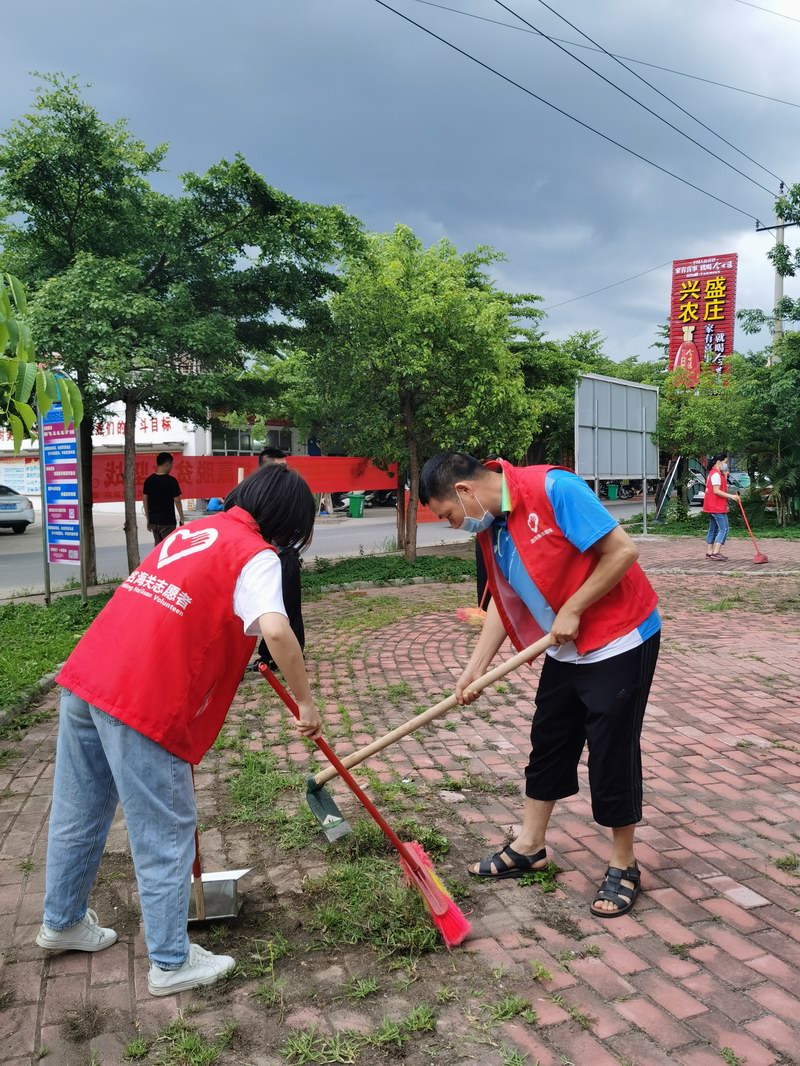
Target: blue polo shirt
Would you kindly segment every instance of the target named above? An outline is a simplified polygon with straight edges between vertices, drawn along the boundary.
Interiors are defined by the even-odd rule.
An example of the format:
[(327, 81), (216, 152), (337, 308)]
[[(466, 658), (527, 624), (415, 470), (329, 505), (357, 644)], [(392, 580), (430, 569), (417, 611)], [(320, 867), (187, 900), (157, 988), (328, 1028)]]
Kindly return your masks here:
[[(582, 554), (619, 525), (582, 478), (569, 471), (557, 469), (548, 472), (545, 481), (545, 491), (554, 512), (557, 525), (567, 540)], [(495, 559), (501, 572), (516, 593), (524, 602), (542, 630), (549, 633), (558, 612), (547, 601), (526, 570), (508, 528), (506, 516), (511, 511), (511, 500), (503, 478), (503, 511), (491, 527)], [(660, 613), (655, 609), (637, 628), (602, 647), (581, 656), (573, 642), (549, 649), (548, 654), (560, 661), (587, 664), (621, 654), (639, 646), (661, 629)]]

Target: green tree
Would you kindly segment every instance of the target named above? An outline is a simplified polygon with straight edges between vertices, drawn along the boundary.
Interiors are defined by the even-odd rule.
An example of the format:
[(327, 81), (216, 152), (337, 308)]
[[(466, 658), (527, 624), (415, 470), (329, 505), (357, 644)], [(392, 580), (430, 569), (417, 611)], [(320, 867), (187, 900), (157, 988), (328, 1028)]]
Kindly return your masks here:
[[(74, 372), (84, 394), (89, 417), (82, 428), (85, 526), (91, 531), (91, 427), (94, 417), (112, 402), (124, 402), (126, 417), (126, 531), (129, 565), (138, 564), (133, 476), (135, 422), (137, 409), (162, 410), (190, 421), (205, 422), (210, 408), (241, 399), (249, 359), (278, 349), (315, 311), (338, 282), (332, 266), (345, 245), (355, 247), (360, 236), (357, 224), (339, 209), (303, 203), (273, 188), (240, 157), (218, 163), (203, 174), (185, 174), (181, 196), (155, 193), (148, 180), (164, 160), (165, 145), (149, 150), (129, 133), (124, 122), (105, 123), (70, 78), (47, 77), (30, 113), (7, 130), (0, 148), (0, 214), (7, 219), (2, 231), (3, 262), (23, 265), (36, 287), (33, 321), (40, 346), (58, 352), (65, 367)], [(247, 380), (247, 394), (269, 389), (268, 382)], [(95, 577), (93, 540), (90, 536), (90, 581)]]
[(35, 440), (37, 436), (37, 413), (32, 404), (45, 416), (56, 399), (61, 401), (65, 427), (73, 421), (79, 425), (83, 417), (83, 405), (80, 391), (72, 381), (62, 374), (57, 378), (45, 365), (37, 365), (31, 330), (27, 318), (27, 304), (24, 288), (15, 276), (8, 274), (4, 278), (0, 277), (0, 427), (10, 430), (13, 435), (15, 455), (20, 449), (24, 439)]
[(346, 257), (343, 289), (331, 298), (324, 330), (312, 331), (281, 369), (291, 413), (300, 426), (318, 430), (329, 451), (339, 447), (369, 456), (382, 465), (397, 463), (410, 484), (408, 509), (404, 508), (404, 493), (398, 493), (398, 541), (410, 561), (416, 557), (416, 524), (420, 467), (425, 458), (438, 449), (457, 446), (483, 455), (496, 450), (515, 458), (523, 455), (538, 424), (526, 390), (519, 351), (513, 351), (520, 320), (532, 313), (530, 298), (510, 296), (495, 290), (485, 270), (500, 257), (488, 247), (461, 254), (445, 239), (426, 249), (409, 228), (398, 225), (392, 234), (371, 236), (366, 254)]
[[(737, 314), (737, 318), (742, 324), (744, 331), (751, 334), (759, 332), (764, 326), (771, 324), (777, 320), (793, 323), (800, 322), (800, 298), (792, 298), (787, 296), (769, 313), (759, 309), (742, 309)], [(784, 277), (796, 277), (800, 267), (800, 246), (792, 248), (782, 241), (772, 246), (766, 254), (778, 273)], [(800, 224), (800, 183), (790, 186), (785, 194), (777, 198), (775, 208), (776, 216), (791, 225)]]

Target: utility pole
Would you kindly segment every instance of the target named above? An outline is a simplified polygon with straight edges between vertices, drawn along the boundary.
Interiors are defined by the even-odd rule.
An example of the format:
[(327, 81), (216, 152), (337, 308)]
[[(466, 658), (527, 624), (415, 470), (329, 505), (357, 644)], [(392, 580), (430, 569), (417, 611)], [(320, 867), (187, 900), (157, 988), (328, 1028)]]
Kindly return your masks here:
[[(771, 366), (779, 360), (778, 351), (783, 334), (783, 322), (776, 310), (784, 297), (784, 279), (776, 264), (774, 291), (774, 305), (775, 311), (772, 324), (772, 350), (767, 360), (767, 365)], [(776, 226), (762, 226), (757, 220), (756, 227), (756, 232), (774, 231), (776, 244), (783, 245), (785, 238), (785, 227), (798, 225), (798, 223), (787, 223), (778, 216), (776, 211)], [(785, 189), (784, 183), (780, 182), (780, 195), (783, 196)]]

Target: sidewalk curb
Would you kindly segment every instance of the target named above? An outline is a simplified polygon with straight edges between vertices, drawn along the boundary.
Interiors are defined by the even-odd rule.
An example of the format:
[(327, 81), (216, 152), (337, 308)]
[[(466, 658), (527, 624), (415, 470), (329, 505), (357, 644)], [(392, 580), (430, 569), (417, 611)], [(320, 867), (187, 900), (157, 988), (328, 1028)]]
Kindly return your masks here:
[(6, 708), (0, 709), (0, 728), (19, 715), (24, 713), (37, 699), (51, 691), (56, 685), (56, 676), (64, 665), (64, 662), (58, 664), (54, 670), (43, 675), (35, 682), (34, 686), (13, 705)]

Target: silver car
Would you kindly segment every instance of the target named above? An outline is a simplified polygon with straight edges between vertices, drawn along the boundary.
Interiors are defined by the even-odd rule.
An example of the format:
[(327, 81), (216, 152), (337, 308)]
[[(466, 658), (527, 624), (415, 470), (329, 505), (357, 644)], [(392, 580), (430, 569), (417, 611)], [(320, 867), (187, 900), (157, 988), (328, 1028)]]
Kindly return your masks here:
[(35, 520), (33, 505), (29, 499), (7, 486), (0, 484), (0, 528), (11, 528), (15, 534), (23, 534)]

